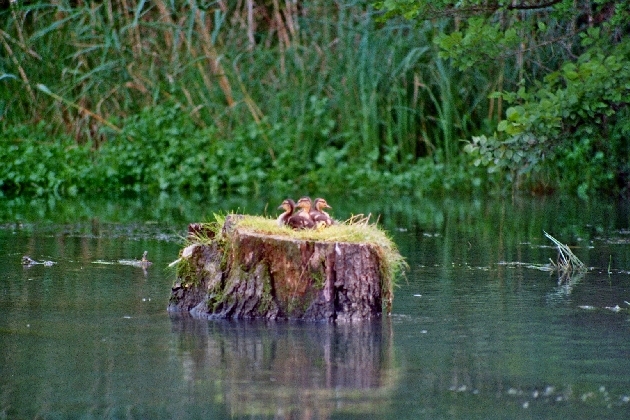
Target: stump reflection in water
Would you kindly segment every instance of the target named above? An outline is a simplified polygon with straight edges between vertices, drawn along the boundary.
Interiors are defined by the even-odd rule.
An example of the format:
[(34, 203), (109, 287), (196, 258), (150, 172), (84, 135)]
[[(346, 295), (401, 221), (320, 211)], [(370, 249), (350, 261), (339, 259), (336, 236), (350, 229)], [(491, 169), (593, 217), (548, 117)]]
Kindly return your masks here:
[[(340, 411), (357, 414), (376, 414), (385, 412), (397, 383), (397, 373), (394, 367), (391, 325), (388, 320), (350, 324), (342, 324), (260, 321), (202, 321), (184, 315), (172, 314), (173, 330), (178, 334), (187, 378), (192, 386), (216, 390), (215, 400), (224, 402), (232, 416), (254, 415), (277, 416), (292, 418), (325, 418)], [(207, 387), (204, 381), (214, 381), (214, 387)]]

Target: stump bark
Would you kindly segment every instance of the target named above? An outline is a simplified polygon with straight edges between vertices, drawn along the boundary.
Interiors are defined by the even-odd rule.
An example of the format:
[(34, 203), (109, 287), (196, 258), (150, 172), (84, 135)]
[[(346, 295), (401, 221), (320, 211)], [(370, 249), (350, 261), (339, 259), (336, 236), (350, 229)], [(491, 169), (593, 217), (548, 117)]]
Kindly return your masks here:
[[(233, 216), (227, 216), (221, 236), (207, 243), (187, 246), (187, 258), (182, 258), (178, 264), (177, 279), (172, 289), (168, 310), (172, 312), (188, 312), (195, 317), (208, 318), (243, 318), (298, 319), (316, 321), (353, 321), (371, 319), (381, 316), (383, 309), (383, 281), (378, 253), (374, 245), (369, 244), (299, 240), (279, 235), (266, 235), (239, 228)], [(189, 226), (189, 232), (199, 232), (200, 225), (193, 224)]]

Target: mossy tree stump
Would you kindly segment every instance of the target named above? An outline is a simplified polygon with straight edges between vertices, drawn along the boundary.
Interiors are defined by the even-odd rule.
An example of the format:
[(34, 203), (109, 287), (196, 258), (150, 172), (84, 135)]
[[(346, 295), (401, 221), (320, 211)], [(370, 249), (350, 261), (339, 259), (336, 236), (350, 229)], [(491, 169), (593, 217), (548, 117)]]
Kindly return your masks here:
[(381, 316), (384, 307), (389, 308), (391, 293), (391, 282), (384, 282), (381, 256), (375, 244), (305, 240), (283, 235), (259, 233), (238, 225), (239, 216), (232, 215), (227, 217), (221, 232), (214, 232), (199, 224), (189, 225), (189, 235), (209, 238), (184, 248), (178, 264), (176, 281), (172, 289), (168, 310), (172, 312), (188, 312), (198, 318), (243, 318), (298, 319), (318, 321), (351, 321), (371, 319)]

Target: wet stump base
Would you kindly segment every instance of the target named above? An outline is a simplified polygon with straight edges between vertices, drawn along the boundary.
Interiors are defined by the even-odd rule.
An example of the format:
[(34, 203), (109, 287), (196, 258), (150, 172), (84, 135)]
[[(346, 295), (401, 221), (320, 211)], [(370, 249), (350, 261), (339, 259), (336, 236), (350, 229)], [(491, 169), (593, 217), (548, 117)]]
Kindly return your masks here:
[[(214, 235), (211, 231), (203, 232), (210, 240), (192, 244), (184, 249), (177, 267), (177, 278), (172, 290), (168, 308), (169, 312), (184, 312), (200, 318), (234, 318), (298, 319), (316, 321), (356, 321), (379, 317), (383, 310), (383, 283), (378, 252), (372, 244), (314, 241), (293, 239), (287, 236), (262, 234), (238, 227), (238, 216), (228, 216), (221, 234)], [(204, 225), (193, 224), (189, 226), (189, 234), (198, 234)]]

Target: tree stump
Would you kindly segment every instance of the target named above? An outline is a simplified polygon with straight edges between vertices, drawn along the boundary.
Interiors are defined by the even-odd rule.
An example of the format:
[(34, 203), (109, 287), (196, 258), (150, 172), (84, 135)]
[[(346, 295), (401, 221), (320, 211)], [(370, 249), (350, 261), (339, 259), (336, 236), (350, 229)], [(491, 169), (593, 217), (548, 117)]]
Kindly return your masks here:
[(297, 319), (315, 321), (353, 321), (377, 318), (382, 314), (384, 304), (388, 306), (391, 293), (384, 284), (380, 257), (374, 244), (300, 240), (280, 235), (260, 234), (238, 226), (238, 216), (231, 215), (226, 218), (222, 231), (217, 234), (204, 230), (203, 225), (193, 223), (189, 227), (189, 235), (204, 233), (210, 240), (205, 243), (194, 243), (183, 250), (177, 269), (177, 279), (173, 287), (168, 308), (169, 312), (188, 312), (196, 318), (233, 318)]

